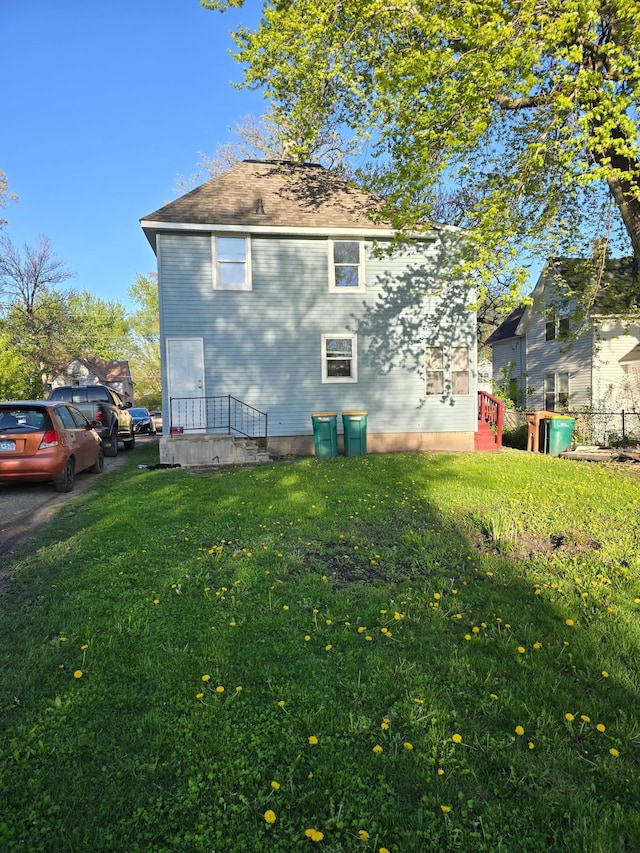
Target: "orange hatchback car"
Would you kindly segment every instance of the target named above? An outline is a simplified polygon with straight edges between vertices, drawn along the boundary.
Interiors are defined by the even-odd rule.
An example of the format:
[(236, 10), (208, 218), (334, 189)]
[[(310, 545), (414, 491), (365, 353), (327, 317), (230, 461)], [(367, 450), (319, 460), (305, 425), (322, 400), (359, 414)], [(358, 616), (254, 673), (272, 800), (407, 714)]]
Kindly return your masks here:
[(102, 472), (104, 464), (104, 453), (101, 439), (85, 416), (72, 405), (63, 402), (27, 401), (0, 402), (0, 482), (19, 481), (51, 481), (58, 492), (70, 492), (73, 488), (76, 474), (87, 469), (95, 473)]

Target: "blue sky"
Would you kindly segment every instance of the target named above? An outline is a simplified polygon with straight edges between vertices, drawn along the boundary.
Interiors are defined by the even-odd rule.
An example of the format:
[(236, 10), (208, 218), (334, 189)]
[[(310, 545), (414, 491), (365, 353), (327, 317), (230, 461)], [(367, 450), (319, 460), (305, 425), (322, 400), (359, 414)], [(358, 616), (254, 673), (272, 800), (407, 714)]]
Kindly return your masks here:
[(3, 231), (16, 245), (35, 244), (41, 235), (49, 236), (55, 253), (76, 275), (68, 285), (132, 307), (126, 293), (138, 273), (155, 271), (155, 257), (139, 225), (139, 219), (177, 197), (175, 188), (179, 175), (189, 176), (197, 170), (199, 152), (213, 154), (218, 145), (233, 138), (229, 128), (249, 113), (259, 117), (266, 109), (261, 94), (233, 88), (231, 81), (241, 81), (242, 69), (227, 52), (234, 45), (229, 33), (240, 22), (251, 26), (258, 21), (257, 3), (248, 0), (248, 10), (232, 10), (222, 15), (202, 8), (198, 0), (0, 0), (0, 78), (2, 82), (0, 165), (19, 201), (10, 203), (0, 214), (11, 223)]

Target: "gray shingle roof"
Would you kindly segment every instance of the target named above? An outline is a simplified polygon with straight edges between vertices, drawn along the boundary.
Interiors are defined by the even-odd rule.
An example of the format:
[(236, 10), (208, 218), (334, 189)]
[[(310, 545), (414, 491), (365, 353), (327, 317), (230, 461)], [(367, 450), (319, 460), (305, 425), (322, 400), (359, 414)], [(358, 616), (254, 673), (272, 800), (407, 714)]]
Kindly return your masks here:
[(225, 172), (143, 218), (144, 223), (166, 223), (249, 227), (254, 226), (279, 227), (357, 228), (390, 229), (390, 222), (373, 222), (371, 214), (379, 206), (376, 199), (353, 187), (346, 181), (318, 165), (246, 160), (235, 164)]

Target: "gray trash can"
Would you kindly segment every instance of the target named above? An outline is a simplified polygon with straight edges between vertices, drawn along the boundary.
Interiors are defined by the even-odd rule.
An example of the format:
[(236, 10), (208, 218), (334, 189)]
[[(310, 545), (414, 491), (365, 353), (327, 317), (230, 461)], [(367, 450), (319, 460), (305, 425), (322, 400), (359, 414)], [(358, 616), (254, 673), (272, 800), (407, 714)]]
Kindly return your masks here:
[(368, 413), (365, 411), (351, 411), (342, 413), (344, 436), (344, 448), (345, 456), (353, 456), (366, 455), (367, 451), (367, 427)]
[(337, 456), (337, 412), (318, 412), (311, 415), (313, 427), (314, 442), (315, 454), (317, 458), (329, 458)]

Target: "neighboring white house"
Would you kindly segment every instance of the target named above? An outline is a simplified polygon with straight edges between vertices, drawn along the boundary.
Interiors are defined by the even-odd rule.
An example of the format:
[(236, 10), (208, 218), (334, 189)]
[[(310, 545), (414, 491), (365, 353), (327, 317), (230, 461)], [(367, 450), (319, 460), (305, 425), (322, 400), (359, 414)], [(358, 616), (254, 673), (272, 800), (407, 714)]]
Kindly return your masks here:
[(86, 355), (82, 357), (72, 358), (59, 373), (51, 377), (49, 382), (50, 388), (67, 385), (106, 384), (119, 392), (125, 401), (133, 403), (134, 399), (134, 384), (132, 380), (128, 361), (109, 361), (96, 356)]
[(338, 433), (342, 432), (340, 412), (354, 410), (368, 412), (368, 450), (473, 450), (478, 424), (476, 316), (469, 306), (473, 295), (466, 283), (447, 278), (461, 238), (459, 230), (441, 226), (397, 244), (392, 226), (375, 216), (376, 201), (318, 165), (246, 160), (140, 220), (142, 228), (157, 256), (164, 434), (160, 453), (178, 430), (182, 436), (211, 433), (221, 429), (216, 400), (228, 395), (268, 416), (268, 448), (273, 454), (313, 453), (312, 413), (338, 412)]
[(594, 272), (594, 263), (589, 261), (560, 259), (548, 262), (531, 295), (531, 304), (515, 309), (488, 339), (486, 344), (492, 347), (493, 379), (517, 405), (528, 409), (553, 411), (640, 412), (640, 291), (636, 267), (631, 259), (608, 260), (601, 274)]

